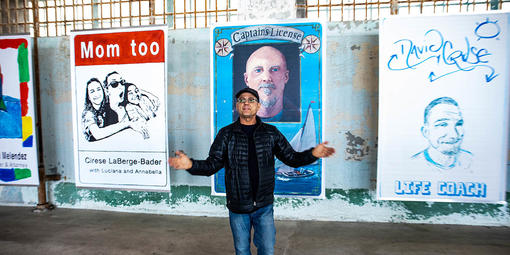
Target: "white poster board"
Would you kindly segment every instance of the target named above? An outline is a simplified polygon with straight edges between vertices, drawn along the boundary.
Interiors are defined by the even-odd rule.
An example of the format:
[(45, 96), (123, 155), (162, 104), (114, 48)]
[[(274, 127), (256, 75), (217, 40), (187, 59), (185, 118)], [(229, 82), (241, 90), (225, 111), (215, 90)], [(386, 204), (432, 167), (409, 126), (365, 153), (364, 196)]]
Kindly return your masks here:
[(72, 80), (75, 175), (76, 186), (118, 189), (169, 191), (170, 187), (167, 163), (168, 153), (167, 145), (166, 86), (166, 26), (154, 26), (152, 27), (128, 28), (107, 30), (75, 31), (71, 33), (71, 68)]
[(380, 33), (379, 136), (377, 187), (377, 198), (385, 200), (408, 200), (462, 202), (501, 202), (505, 200), (506, 171), (508, 143), (508, 109), (510, 57), (509, 24), (509, 13), (496, 12), (483, 14), (403, 17), (391, 17), (380, 21)]
[(32, 41), (29, 35), (17, 35), (15, 36), (0, 36), (0, 185), (39, 185), (38, 168), (37, 142), (36, 137), (34, 91), (33, 83), (34, 77), (32, 71)]

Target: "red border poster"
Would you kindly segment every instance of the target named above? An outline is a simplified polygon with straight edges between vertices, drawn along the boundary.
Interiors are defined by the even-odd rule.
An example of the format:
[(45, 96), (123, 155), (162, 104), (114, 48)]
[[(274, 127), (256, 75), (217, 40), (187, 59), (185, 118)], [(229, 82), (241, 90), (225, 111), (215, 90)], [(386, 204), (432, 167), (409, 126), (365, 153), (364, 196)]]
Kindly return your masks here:
[(75, 169), (75, 182), (78, 187), (93, 187), (117, 189), (170, 191), (168, 168), (166, 162), (167, 156), (166, 77), (166, 26), (155, 26), (153, 27), (127, 28), (110, 30), (80, 31), (71, 33), (71, 59), (73, 95), (73, 110)]

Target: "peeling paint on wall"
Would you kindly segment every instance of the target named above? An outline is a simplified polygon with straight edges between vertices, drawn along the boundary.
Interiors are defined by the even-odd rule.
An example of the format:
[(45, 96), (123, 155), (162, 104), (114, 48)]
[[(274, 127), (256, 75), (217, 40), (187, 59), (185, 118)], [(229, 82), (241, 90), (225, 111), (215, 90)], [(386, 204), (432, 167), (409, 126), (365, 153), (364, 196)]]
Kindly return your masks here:
[(245, 0), (243, 1), (239, 1), (238, 16), (238, 20), (243, 21), (249, 20), (280, 19), (292, 19), (296, 18), (295, 0), (282, 0), (278, 1), (270, 0)]
[[(459, 224), (480, 225), (510, 226), (509, 214), (510, 210), (507, 205), (493, 204), (458, 203), (438, 203), (416, 202), (390, 201), (379, 201), (374, 199), (375, 193), (370, 191), (361, 189), (344, 190), (336, 189), (334, 190), (326, 190), (327, 196), (326, 200), (303, 199), (297, 202), (292, 199), (283, 200), (277, 198), (275, 213), (276, 217), (280, 217), (287, 219), (350, 221), (391, 222), (400, 223), (404, 222), (411, 223)], [(332, 212), (326, 213), (331, 208), (335, 208)]]
[[(377, 222), (457, 224), (503, 226), (510, 226), (510, 210), (507, 205), (495, 204), (451, 203), (410, 202), (398, 201), (379, 201), (374, 199), (375, 193), (365, 189), (353, 189), (349, 190), (335, 189), (326, 189), (326, 199), (276, 198), (275, 203), (275, 218), (280, 219), (333, 221), (364, 221)], [(172, 186), (172, 194), (153, 192), (121, 191), (78, 189), (71, 183), (60, 182), (53, 187), (56, 205), (60, 207), (146, 213), (204, 216), (228, 217), (228, 211), (225, 205), (225, 197), (210, 196), (210, 187), (185, 186)]]
[(353, 53), (356, 59), (356, 63), (353, 84), (354, 89), (359, 90), (366, 90), (370, 93), (378, 93), (378, 60), (378, 45), (369, 42), (365, 42), (360, 45), (355, 45), (350, 48), (355, 47)]
[(352, 34), (355, 33), (365, 34), (370, 33), (377, 34), (378, 32), (379, 24), (378, 22), (368, 21), (350, 21), (346, 22), (329, 22), (328, 25), (328, 29), (329, 31), (341, 34), (344, 33)]
[[(179, 74), (178, 77), (168, 77), (168, 87), (167, 91), (169, 95), (185, 96), (202, 97), (208, 97), (210, 92), (208, 88), (192, 86), (193, 82), (193, 75), (188, 75), (184, 76), (183, 74)], [(194, 75), (199, 75), (198, 73)]]
[(353, 45), (352, 47), (351, 45), (351, 49), (352, 51), (356, 50), (360, 50), (361, 48), (361, 46), (357, 45)]
[(91, 209), (133, 212), (186, 215), (196, 215), (226, 217), (228, 212), (225, 205), (225, 198), (210, 196), (210, 187), (184, 186), (176, 186), (172, 187), (172, 193), (156, 192), (129, 191), (91, 189), (79, 189), (72, 183), (60, 182), (53, 187), (55, 204), (60, 207), (67, 208)]
[(366, 140), (358, 136), (353, 135), (350, 131), (348, 131), (344, 134), (346, 135), (347, 145), (345, 152), (345, 160), (351, 160), (360, 161), (364, 159), (368, 154), (370, 149)]

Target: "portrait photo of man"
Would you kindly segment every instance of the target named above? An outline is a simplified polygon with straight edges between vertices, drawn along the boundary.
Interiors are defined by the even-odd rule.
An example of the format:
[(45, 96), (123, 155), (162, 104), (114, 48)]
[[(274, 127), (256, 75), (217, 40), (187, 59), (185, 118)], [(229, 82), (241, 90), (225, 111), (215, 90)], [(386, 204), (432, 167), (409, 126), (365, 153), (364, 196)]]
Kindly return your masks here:
[(472, 153), (461, 148), (464, 137), (464, 120), (458, 103), (453, 99), (449, 97), (442, 97), (432, 100), (426, 107), (424, 113), (424, 123), (420, 131), (429, 144), (427, 148), (411, 157), (414, 160), (422, 162), (431, 167), (448, 172), (457, 169), (467, 169), (470, 167), (473, 157)]
[[(301, 122), (300, 99), (299, 50), (299, 45), (295, 43), (284, 43), (282, 44), (252, 44), (235, 46), (233, 66), (234, 78), (234, 87), (233, 91), (237, 91), (243, 88), (248, 87), (257, 91), (260, 96), (261, 107), (257, 114), (264, 122)], [(237, 119), (237, 112), (233, 111), (234, 119)]]

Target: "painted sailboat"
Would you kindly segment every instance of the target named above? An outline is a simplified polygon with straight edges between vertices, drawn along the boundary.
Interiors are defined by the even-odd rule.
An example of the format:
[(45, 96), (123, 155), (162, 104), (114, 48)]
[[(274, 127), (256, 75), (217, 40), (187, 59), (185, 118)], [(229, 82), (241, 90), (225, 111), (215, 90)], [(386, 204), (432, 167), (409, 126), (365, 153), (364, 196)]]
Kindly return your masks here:
[[(304, 124), (292, 139), (290, 143), (294, 150), (300, 152), (305, 150), (316, 146), (316, 137), (315, 122), (312, 109), (311, 108), (312, 101), (309, 106), (307, 111), (306, 118)], [(277, 176), (292, 178), (299, 178), (312, 176), (316, 173), (314, 171), (305, 167), (295, 168), (286, 165), (278, 159), (275, 164), (276, 172)]]

